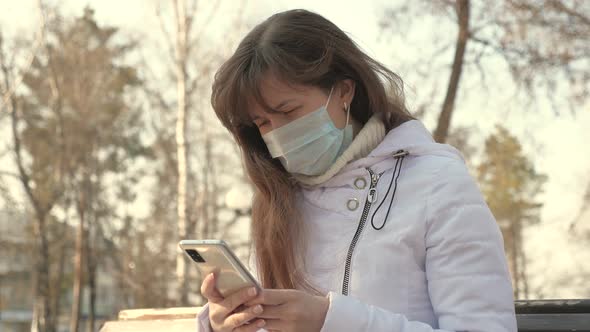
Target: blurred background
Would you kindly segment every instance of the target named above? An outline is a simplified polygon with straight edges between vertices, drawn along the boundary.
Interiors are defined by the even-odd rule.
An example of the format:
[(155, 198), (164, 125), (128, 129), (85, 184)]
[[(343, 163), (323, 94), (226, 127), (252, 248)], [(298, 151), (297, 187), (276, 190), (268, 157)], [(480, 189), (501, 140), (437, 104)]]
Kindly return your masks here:
[(246, 260), (249, 246), (248, 226), (251, 191), (240, 162), (239, 150), (213, 114), (209, 103), (212, 75), (252, 27), (273, 13), (300, 7), (320, 13), (343, 29), (367, 52), (405, 79), (407, 102), (413, 113), (431, 129), (437, 141), (451, 143), (462, 151), (503, 232), (516, 299), (590, 298), (590, 85), (590, 0), (415, 1), (209, 0), (62, 0), (0, 0), (0, 331), (96, 331), (105, 320), (114, 318), (120, 309), (202, 305), (200, 277), (192, 264), (177, 249), (178, 240), (188, 238), (222, 238)]

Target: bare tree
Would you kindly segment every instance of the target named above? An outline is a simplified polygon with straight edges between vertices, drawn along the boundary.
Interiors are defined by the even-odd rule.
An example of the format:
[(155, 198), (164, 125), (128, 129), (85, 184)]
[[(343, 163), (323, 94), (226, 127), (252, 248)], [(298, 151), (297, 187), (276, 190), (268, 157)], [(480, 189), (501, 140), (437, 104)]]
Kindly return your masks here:
[[(32, 331), (52, 331), (51, 327), (52, 315), (49, 297), (49, 264), (50, 260), (48, 256), (47, 219), (49, 213), (60, 197), (64, 190), (60, 186), (55, 186), (49, 197), (45, 199), (44, 194), (33, 188), (34, 176), (28, 171), (23, 158), (21, 139), (18, 129), (19, 123), (19, 104), (13, 94), (10, 98), (10, 112), (12, 120), (12, 129), (15, 157), (16, 162), (19, 173), (19, 179), (30, 202), (33, 207), (35, 214), (35, 233), (39, 241), (37, 248), (37, 255), (35, 267), (35, 301), (33, 311), (34, 313), (32, 327)], [(1, 60), (5, 57), (0, 56), (0, 60), (4, 76), (6, 85), (11, 84), (7, 78), (10, 74), (5, 63)]]
[[(31, 164), (33, 177), (40, 178), (45, 182), (36, 182), (35, 188), (51, 188), (54, 184), (51, 180), (57, 172), (62, 195), (66, 191), (68, 200), (74, 208), (77, 220), (76, 241), (74, 260), (73, 293), (70, 321), (70, 330), (74, 332), (79, 330), (84, 284), (87, 279), (90, 287), (90, 308), (94, 310), (96, 264), (91, 237), (97, 220), (97, 203), (105, 200), (106, 189), (103, 180), (106, 174), (116, 174), (126, 169), (126, 160), (142, 155), (141, 132), (138, 108), (125, 97), (140, 83), (132, 66), (118, 63), (134, 46), (133, 42), (115, 42), (116, 28), (99, 26), (94, 19), (94, 12), (87, 7), (81, 16), (66, 20), (57, 13), (49, 22), (48, 37), (43, 52), (36, 56), (30, 71), (24, 78), (28, 93), (22, 96), (21, 108), (24, 114), (22, 134)], [(90, 326), (92, 329), (94, 313), (90, 312)], [(19, 138), (16, 127), (14, 137)], [(114, 207), (118, 202), (110, 202)], [(69, 203), (63, 206), (68, 209)]]
[[(451, 124), (461, 79), (465, 79), (465, 71), (478, 73), (483, 91), (487, 90), (490, 79), (494, 77), (485, 61), (492, 59), (503, 59), (518, 90), (514, 92), (515, 97), (520, 90), (526, 93), (525, 102), (530, 106), (540, 99), (548, 99), (552, 104), (554, 110), (558, 115), (565, 104), (573, 111), (588, 99), (590, 88), (590, 75), (588, 69), (590, 58), (590, 45), (587, 41), (590, 37), (590, 2), (581, 0), (512, 0), (473, 2), (465, 0), (431, 1), (402, 1), (400, 6), (386, 9), (381, 25), (384, 31), (402, 34), (415, 22), (430, 17), (437, 21), (448, 20), (457, 27), (458, 32), (454, 42), (454, 54), (444, 100), (440, 109), (434, 136), (437, 141), (445, 142), (452, 128)], [(435, 64), (441, 58), (447, 57), (453, 48), (453, 41), (442, 39), (432, 41), (435, 49), (427, 58), (418, 58), (419, 65), (413, 65), (425, 77), (432, 78)], [(565, 86), (562, 100), (556, 101), (555, 92), (560, 85)], [(447, 67), (447, 61), (441, 61)], [(432, 104), (432, 98), (426, 102)]]
[[(188, 222), (187, 221), (187, 191), (188, 183), (187, 176), (190, 171), (188, 162), (189, 148), (186, 141), (187, 135), (187, 126), (188, 96), (187, 85), (188, 81), (187, 70), (187, 57), (190, 53), (189, 38), (194, 13), (187, 13), (187, 2), (183, 0), (173, 0), (176, 25), (175, 62), (177, 85), (177, 114), (176, 135), (178, 178), (177, 210), (178, 216), (178, 235), (180, 239), (186, 238)], [(177, 255), (177, 269), (176, 271), (179, 284), (178, 296), (181, 304), (186, 305), (188, 302), (187, 271), (186, 262), (182, 252)], [(196, 7), (196, 1), (193, 1), (193, 7)]]
[[(49, 255), (48, 222), (50, 212), (63, 194), (64, 190), (61, 171), (51, 175), (56, 177), (54, 182), (36, 172), (35, 168), (28, 165), (25, 161), (21, 133), (19, 129), (22, 115), (22, 102), (17, 95), (17, 90), (25, 75), (29, 70), (45, 38), (45, 16), (42, 4), (39, 0), (38, 5), (40, 13), (40, 28), (29, 58), (26, 62), (25, 66), (19, 74), (14, 73), (13, 69), (18, 68), (13, 58), (9, 59), (4, 48), (4, 39), (0, 32), (0, 67), (3, 78), (1, 109), (10, 114), (13, 145), (12, 149), (16, 166), (18, 171), (17, 178), (22, 185), (26, 196), (34, 212), (34, 223), (33, 232), (36, 240), (35, 247), (33, 274), (34, 285), (33, 290), (33, 317), (31, 325), (31, 331), (55, 331), (55, 313), (52, 309), (52, 302), (50, 296), (50, 271), (49, 267), (51, 260)], [(51, 166), (63, 165), (63, 160), (59, 160), (56, 165)], [(56, 170), (64, 170), (58, 166)]]
[[(197, 7), (198, 1), (194, 0), (171, 0), (170, 4), (174, 13), (172, 23), (174, 34), (168, 31), (162, 8), (157, 7), (157, 15), (168, 47), (174, 70), (174, 76), (176, 83), (176, 132), (175, 136), (176, 148), (177, 184), (177, 234), (179, 239), (185, 238), (195, 230), (196, 220), (191, 221), (191, 216), (194, 220), (194, 214), (188, 215), (194, 210), (192, 197), (188, 189), (189, 185), (195, 190), (199, 190), (200, 182), (195, 182), (192, 176), (190, 159), (191, 149), (188, 138), (188, 128), (191, 126), (189, 108), (196, 106), (191, 102), (199, 91), (199, 84), (207, 73), (205, 69), (207, 64), (200, 62), (195, 71), (188, 68), (194, 63), (193, 58), (197, 57), (200, 45), (199, 40), (201, 34), (218, 9), (219, 1), (217, 1), (210, 6), (206, 21), (201, 24), (201, 31), (196, 31), (195, 23), (198, 11), (203, 11), (208, 8)], [(176, 274), (178, 286), (177, 291), (177, 296), (180, 305), (187, 305), (189, 292), (187, 275), (188, 269), (184, 254), (177, 248), (176, 265)], [(203, 221), (203, 225), (207, 222)]]

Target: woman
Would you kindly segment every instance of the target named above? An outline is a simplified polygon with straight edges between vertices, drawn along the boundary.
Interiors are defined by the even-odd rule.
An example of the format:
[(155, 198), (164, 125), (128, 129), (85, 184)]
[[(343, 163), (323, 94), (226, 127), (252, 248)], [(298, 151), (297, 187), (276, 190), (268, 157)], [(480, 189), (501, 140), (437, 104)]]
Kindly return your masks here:
[(233, 135), (241, 149), (246, 170), (255, 188), (252, 210), (252, 235), (256, 273), (264, 289), (259, 294), (246, 289), (224, 298), (215, 290), (215, 275), (205, 277), (200, 291), (209, 301), (197, 318), (200, 331), (356, 331), (480, 331), (491, 332), (516, 331), (511, 282), (503, 250), (503, 241), (496, 223), (456, 149), (435, 142), (423, 125), (409, 114), (403, 100), (403, 83), (398, 76), (362, 52), (344, 32), (320, 15), (303, 10), (293, 10), (274, 15), (254, 28), (242, 41), (235, 52), (216, 73), (212, 96), (212, 105), (221, 122)]

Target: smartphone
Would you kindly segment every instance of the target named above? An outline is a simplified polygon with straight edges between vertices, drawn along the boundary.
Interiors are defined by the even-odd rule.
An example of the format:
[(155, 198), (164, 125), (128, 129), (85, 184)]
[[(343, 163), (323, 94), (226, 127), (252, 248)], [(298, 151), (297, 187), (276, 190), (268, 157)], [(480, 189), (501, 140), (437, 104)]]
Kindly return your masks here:
[(255, 278), (249, 273), (248, 269), (244, 266), (225, 242), (221, 240), (183, 240), (179, 242), (179, 246), (192, 261), (195, 262), (203, 277), (212, 272), (216, 273), (216, 286), (221, 295), (225, 297), (245, 287), (255, 287), (259, 290), (262, 290)]

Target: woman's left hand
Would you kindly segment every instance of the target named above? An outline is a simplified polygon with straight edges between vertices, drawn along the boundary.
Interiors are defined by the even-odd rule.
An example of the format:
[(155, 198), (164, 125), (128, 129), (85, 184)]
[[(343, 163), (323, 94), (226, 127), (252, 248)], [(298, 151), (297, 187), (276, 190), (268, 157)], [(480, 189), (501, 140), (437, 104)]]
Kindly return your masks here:
[(280, 331), (284, 332), (299, 331), (319, 332), (322, 328), (329, 305), (329, 301), (328, 297), (310, 295), (302, 291), (289, 289), (263, 289), (257, 297), (245, 303), (246, 307), (258, 304), (263, 305), (263, 312), (257, 318), (266, 320), (264, 328), (270, 331)]

